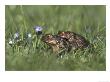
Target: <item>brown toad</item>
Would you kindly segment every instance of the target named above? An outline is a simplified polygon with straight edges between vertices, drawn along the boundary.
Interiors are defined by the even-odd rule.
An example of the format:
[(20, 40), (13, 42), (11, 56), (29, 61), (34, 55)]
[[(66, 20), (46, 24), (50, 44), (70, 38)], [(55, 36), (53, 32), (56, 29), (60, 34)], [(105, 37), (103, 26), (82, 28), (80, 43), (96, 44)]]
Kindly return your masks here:
[(58, 53), (60, 53), (64, 51), (69, 51), (70, 48), (68, 40), (67, 42), (66, 39), (60, 37), (56, 35), (47, 34), (42, 37), (42, 41), (44, 42), (52, 48), (53, 52)]
[(58, 36), (63, 37), (61, 38), (67, 39), (68, 42), (69, 40), (70, 45), (76, 49), (80, 48), (81, 49), (88, 47), (90, 43), (89, 42), (88, 40), (87, 40), (82, 36), (73, 32), (67, 31), (65, 32), (58, 32)]

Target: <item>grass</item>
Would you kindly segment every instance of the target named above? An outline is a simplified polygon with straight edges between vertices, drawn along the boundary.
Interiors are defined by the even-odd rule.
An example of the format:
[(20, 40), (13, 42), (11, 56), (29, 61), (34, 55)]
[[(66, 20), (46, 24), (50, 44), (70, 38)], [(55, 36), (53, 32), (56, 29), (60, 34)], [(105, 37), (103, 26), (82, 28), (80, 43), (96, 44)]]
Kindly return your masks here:
[[(106, 6), (102, 5), (98, 6), (52, 6), (19, 6), (14, 5), (12, 6), (6, 5), (5, 8), (5, 70), (12, 71), (18, 71), (20, 70), (25, 71), (29, 70), (30, 71), (105, 71), (106, 69)], [(94, 45), (94, 49), (90, 49), (93, 51), (92, 52), (91, 54), (88, 49), (82, 50), (84, 51), (79, 50), (75, 53), (72, 51), (69, 53), (64, 54), (62, 58), (56, 58), (54, 54), (49, 50), (47, 48), (48, 46), (43, 43), (43, 42), (39, 40), (39, 43), (37, 43), (38, 39), (33, 29), (34, 26), (40, 26), (44, 28), (42, 33), (46, 33), (57, 34), (58, 31), (72, 31), (82, 35), (83, 36), (87, 39)], [(24, 47), (17, 47), (19, 46), (12, 47), (8, 44), (9, 40), (13, 36), (15, 32), (19, 32), (20, 34), (21, 39), (23, 39), (25, 34), (26, 33), (30, 33), (34, 36), (35, 34), (35, 39), (33, 39), (32, 44), (27, 45), (24, 49)]]

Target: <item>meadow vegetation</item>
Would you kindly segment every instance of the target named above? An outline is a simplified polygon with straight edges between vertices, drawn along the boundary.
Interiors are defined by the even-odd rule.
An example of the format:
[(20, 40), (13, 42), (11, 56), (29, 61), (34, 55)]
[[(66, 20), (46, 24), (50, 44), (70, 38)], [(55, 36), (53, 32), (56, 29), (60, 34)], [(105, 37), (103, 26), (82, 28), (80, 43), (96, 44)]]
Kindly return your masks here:
[[(59, 6), (57, 5), (53, 6), (47, 5), (49, 6), (38, 5), (40, 6), (25, 6), (17, 5), (19, 6), (14, 5), (12, 6), (6, 5), (5, 8), (5, 70), (12, 71), (20, 71), (18, 70), (24, 71), (28, 71), (26, 70), (33, 71), (105, 71), (106, 69), (106, 6), (94, 6), (96, 5), (90, 6), (63, 6), (65, 5)], [(91, 44), (93, 44), (94, 48), (91, 48), (92, 53), (87, 49), (83, 50), (79, 50), (74, 53), (74, 51), (72, 51), (63, 55), (62, 58), (57, 58), (56, 59), (55, 54), (52, 53), (51, 49), (47, 48), (49, 47), (41, 41), (39, 36), (36, 33), (34, 29), (35, 26), (39, 26), (43, 28), (42, 33), (47, 34), (47, 33), (56, 34), (60, 31), (71, 31), (80, 34), (90, 41)], [(10, 45), (9, 42), (14, 36), (15, 32), (19, 33), (20, 40), (22, 40), (21, 42), (15, 45)], [(25, 35), (30, 33), (31, 35), (32, 40), (31, 38), (28, 42), (27, 39), (23, 39), (27, 36)], [(26, 45), (23, 44), (27, 43), (26, 44)]]

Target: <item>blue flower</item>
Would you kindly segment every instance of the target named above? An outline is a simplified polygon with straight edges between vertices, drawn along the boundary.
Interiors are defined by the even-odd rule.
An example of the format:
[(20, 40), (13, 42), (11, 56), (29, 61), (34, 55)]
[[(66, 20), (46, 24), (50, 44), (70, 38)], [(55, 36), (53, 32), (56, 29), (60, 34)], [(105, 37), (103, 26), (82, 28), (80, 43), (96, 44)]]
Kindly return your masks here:
[(37, 35), (41, 35), (42, 33), (43, 28), (40, 26), (35, 26), (34, 28)]
[(18, 39), (19, 37), (19, 33), (17, 31), (14, 35), (14, 39)]
[(35, 28), (34, 28), (36, 32), (40, 32), (44, 29), (40, 26), (35, 26)]

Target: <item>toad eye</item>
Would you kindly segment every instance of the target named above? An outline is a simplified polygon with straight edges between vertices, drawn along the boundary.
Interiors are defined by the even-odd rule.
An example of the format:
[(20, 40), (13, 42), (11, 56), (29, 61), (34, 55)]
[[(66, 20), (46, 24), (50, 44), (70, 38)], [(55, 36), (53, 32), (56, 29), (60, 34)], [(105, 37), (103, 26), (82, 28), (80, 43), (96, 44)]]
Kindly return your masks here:
[(48, 35), (49, 38), (51, 35)]
[(64, 35), (64, 32), (59, 32), (59, 35), (62, 36)]
[(46, 37), (51, 38), (52, 38), (52, 35), (49, 35)]
[(63, 35), (66, 33), (62, 32)]

